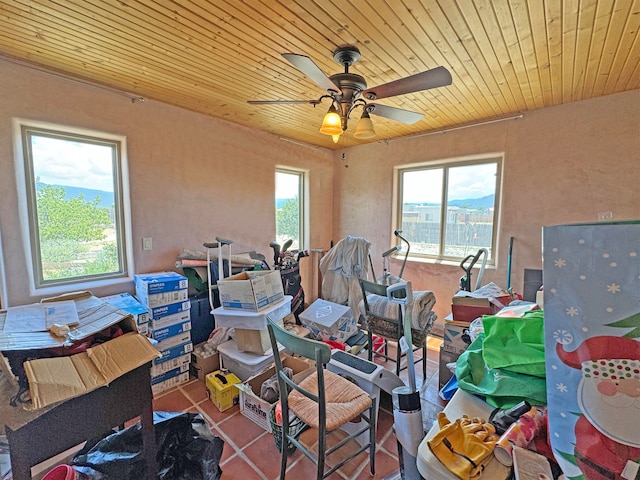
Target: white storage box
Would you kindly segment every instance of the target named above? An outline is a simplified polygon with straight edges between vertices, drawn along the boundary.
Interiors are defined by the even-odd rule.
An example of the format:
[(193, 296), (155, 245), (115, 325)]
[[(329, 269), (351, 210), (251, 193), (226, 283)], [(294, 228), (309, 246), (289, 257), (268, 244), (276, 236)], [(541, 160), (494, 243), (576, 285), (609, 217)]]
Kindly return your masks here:
[(213, 310), (213, 313), (217, 327), (236, 328), (251, 330), (263, 330), (267, 328), (267, 315), (274, 321), (282, 319), (291, 312), (291, 302), (293, 297), (288, 295), (279, 301), (269, 305), (258, 312), (241, 310), (228, 309), (224, 307), (219, 307)]
[[(174, 320), (175, 316), (186, 313), (190, 315), (190, 311), (191, 305), (189, 300), (181, 302), (173, 303), (156, 307), (151, 307), (148, 312), (149, 314), (150, 323), (152, 323), (151, 328), (162, 328), (158, 323), (160, 323), (160, 319), (164, 319), (163, 322), (168, 322), (161, 325), (165, 326), (173, 323), (177, 323), (177, 319)], [(172, 317), (170, 323), (163, 317)]]
[(357, 327), (350, 308), (346, 306), (331, 302), (321, 299), (317, 299), (310, 307), (299, 314), (299, 318), (302, 324), (309, 329), (314, 337), (324, 340), (337, 341), (343, 343), (349, 338), (357, 332)]
[[(238, 376), (244, 382), (251, 377), (259, 373), (270, 366), (274, 361), (273, 355), (260, 355), (248, 352), (239, 351), (236, 341), (230, 340), (219, 345), (218, 350), (220, 354), (221, 368), (227, 369)], [(284, 350), (284, 346), (279, 345), (279, 351)]]
[(254, 311), (258, 311), (269, 305), (280, 301), (284, 296), (282, 281), (279, 270), (265, 270), (261, 271), (245, 271), (217, 281), (220, 300), (222, 306), (229, 309), (236, 309)]
[(150, 308), (186, 300), (188, 296), (188, 282), (186, 277), (174, 272), (160, 272), (156, 273), (135, 275), (134, 280), (136, 295), (138, 299), (145, 307)]
[(191, 330), (192, 325), (190, 320), (174, 323), (158, 329), (154, 328), (149, 330), (149, 336), (155, 340), (161, 342), (169, 338), (182, 334)]

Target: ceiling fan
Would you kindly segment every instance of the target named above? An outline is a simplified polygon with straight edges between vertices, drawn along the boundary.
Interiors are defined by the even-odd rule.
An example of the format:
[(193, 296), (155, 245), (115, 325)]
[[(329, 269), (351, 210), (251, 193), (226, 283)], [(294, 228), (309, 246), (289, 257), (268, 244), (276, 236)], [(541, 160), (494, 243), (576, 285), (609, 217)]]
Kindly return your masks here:
[(423, 118), (424, 114), (376, 103), (367, 103), (370, 101), (449, 85), (453, 82), (450, 72), (443, 66), (438, 67), (368, 89), (366, 81), (361, 75), (349, 72), (349, 67), (361, 58), (360, 52), (356, 46), (346, 45), (337, 48), (333, 54), (333, 59), (339, 64), (344, 66), (344, 72), (327, 77), (317, 65), (307, 56), (293, 53), (283, 53), (282, 56), (328, 93), (317, 99), (309, 100), (249, 100), (248, 104), (311, 104), (315, 107), (326, 98), (331, 99), (331, 106), (324, 118), (320, 133), (331, 135), (334, 142), (338, 141), (340, 135), (346, 131), (348, 119), (354, 109), (361, 106), (363, 110), (362, 117), (356, 126), (354, 137), (361, 139), (372, 138), (375, 134), (369, 114), (373, 114), (408, 124), (414, 123)]

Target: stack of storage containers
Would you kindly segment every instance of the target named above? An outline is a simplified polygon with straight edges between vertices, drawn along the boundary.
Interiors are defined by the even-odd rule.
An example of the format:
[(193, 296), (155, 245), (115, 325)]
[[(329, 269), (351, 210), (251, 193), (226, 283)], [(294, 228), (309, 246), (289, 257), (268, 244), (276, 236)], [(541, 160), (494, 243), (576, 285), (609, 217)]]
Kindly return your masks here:
[(231, 340), (218, 346), (222, 367), (231, 371), (244, 381), (268, 367), (273, 360), (267, 328), (267, 314), (273, 321), (282, 322), (285, 316), (291, 312), (291, 296), (284, 296), (280, 272), (276, 270), (267, 271), (246, 271), (218, 281), (218, 288), (221, 306), (213, 310), (216, 327), (235, 328), (236, 341)]
[(155, 273), (135, 275), (134, 279), (137, 299), (148, 309), (149, 323), (148, 335), (157, 342), (156, 347), (163, 355), (154, 361), (151, 370), (152, 392), (156, 394), (189, 380), (189, 365), (193, 348), (191, 336), (190, 303), (188, 299), (188, 283), (187, 278), (174, 272), (159, 272)]

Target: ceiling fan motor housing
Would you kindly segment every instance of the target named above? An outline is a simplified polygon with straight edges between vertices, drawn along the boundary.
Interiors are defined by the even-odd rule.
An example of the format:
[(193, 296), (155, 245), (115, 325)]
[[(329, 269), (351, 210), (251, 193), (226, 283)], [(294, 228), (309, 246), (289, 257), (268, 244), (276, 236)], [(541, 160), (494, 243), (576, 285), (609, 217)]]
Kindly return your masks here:
[(360, 93), (368, 87), (365, 80), (361, 75), (350, 73), (339, 73), (329, 77), (333, 83), (337, 85), (343, 94), (332, 94), (333, 99), (340, 104), (341, 111), (340, 115), (342, 119), (342, 126), (343, 130), (346, 130), (347, 120), (351, 110), (354, 106), (353, 102), (360, 97)]

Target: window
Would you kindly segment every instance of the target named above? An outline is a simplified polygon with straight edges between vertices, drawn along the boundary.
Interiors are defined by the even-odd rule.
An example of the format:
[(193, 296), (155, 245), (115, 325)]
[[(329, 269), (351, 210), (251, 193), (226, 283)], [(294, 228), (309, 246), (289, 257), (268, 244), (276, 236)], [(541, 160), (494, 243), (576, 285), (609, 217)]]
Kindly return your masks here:
[(289, 248), (293, 250), (298, 249), (304, 249), (305, 241), (305, 217), (304, 213), (305, 209), (304, 194), (305, 181), (305, 176), (304, 172), (282, 169), (277, 169), (275, 179), (276, 188), (275, 193), (276, 225), (276, 242), (282, 245), (289, 240), (293, 241)]
[(496, 232), (498, 214), (500, 178), (502, 161), (501, 154), (467, 159), (457, 159), (408, 167), (399, 167), (397, 173), (399, 198), (397, 210), (397, 228), (402, 229), (404, 237), (410, 242), (412, 256), (454, 261), (458, 261), (471, 254), (476, 254), (481, 247), (489, 250), (489, 263), (494, 263)]
[(17, 163), (18, 187), (21, 197), (21, 217), (31, 259), (29, 275), (34, 293), (49, 293), (77, 287), (81, 283), (83, 288), (109, 283), (130, 277), (131, 249), (124, 137), (77, 129), (69, 129), (47, 124), (15, 121), (15, 129), (20, 138), (16, 157)]

